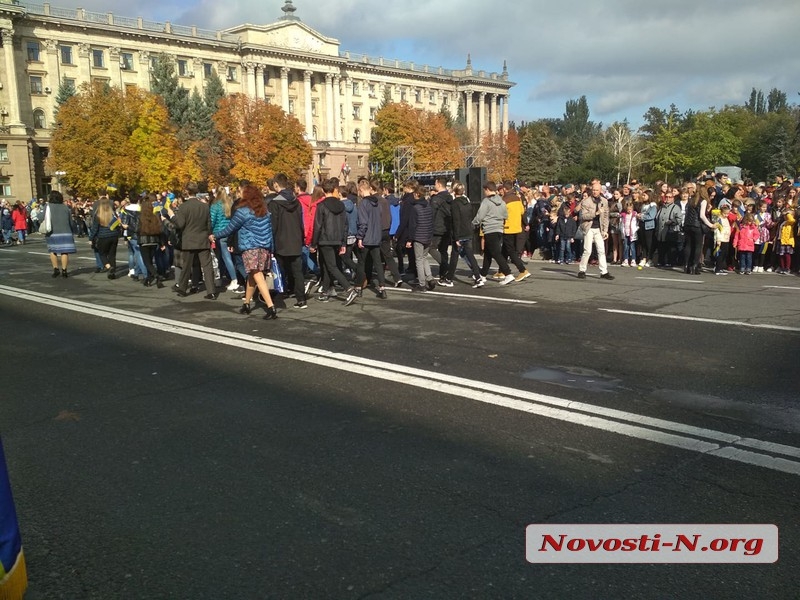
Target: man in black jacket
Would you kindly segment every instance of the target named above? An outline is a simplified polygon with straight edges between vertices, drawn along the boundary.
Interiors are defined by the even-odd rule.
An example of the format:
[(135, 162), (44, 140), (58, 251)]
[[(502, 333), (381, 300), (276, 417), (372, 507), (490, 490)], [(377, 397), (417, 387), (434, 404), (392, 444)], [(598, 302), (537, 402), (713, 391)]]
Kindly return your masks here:
[(336, 254), (342, 255), (346, 252), (348, 227), (344, 206), (340, 197), (338, 179), (332, 178), (322, 182), (321, 186), (326, 196), (323, 200), (316, 205), (316, 209), (310, 250), (318, 253), (318, 259), (322, 267), (322, 286), (318, 301), (327, 302), (330, 296), (337, 296), (331, 281), (331, 275), (347, 292), (345, 306), (352, 304), (357, 296), (357, 291), (349, 282), (337, 265)]
[(202, 270), (207, 292), (205, 299), (216, 300), (219, 295), (215, 288), (215, 281), (210, 249), (212, 237), (209, 205), (197, 198), (198, 187), (196, 182), (189, 182), (186, 186), (186, 198), (176, 212), (168, 209), (169, 219), (181, 233), (181, 249), (183, 266), (179, 280), (176, 285), (177, 294), (182, 297), (188, 296), (187, 287), (192, 269), (193, 260), (197, 257)]
[(287, 176), (279, 172), (272, 181), (272, 186), (277, 195), (268, 204), (268, 209), (271, 213), (275, 256), (283, 272), (288, 278), (289, 287), (294, 289), (296, 301), (293, 308), (302, 309), (307, 308), (304, 286), (304, 279), (302, 269), (302, 250), (304, 243), (304, 232), (301, 205), (294, 195)]
[(453, 288), (453, 283), (447, 278), (448, 264), (448, 250), (452, 243), (452, 197), (447, 188), (447, 179), (443, 177), (437, 177), (434, 183), (435, 194), (431, 197), (430, 202), (433, 212), (433, 233), (429, 253), (439, 265), (438, 276), (439, 285)]
[(464, 184), (457, 183), (452, 187), (455, 195), (451, 206), (452, 224), (452, 235), (454, 243), (454, 247), (451, 253), (448, 268), (445, 276), (446, 280), (452, 282), (456, 271), (459, 255), (465, 260), (472, 272), (474, 282), (473, 287), (478, 288), (483, 287), (485, 280), (480, 274), (480, 270), (472, 248), (474, 232), (474, 228), (472, 224), (473, 212), (471, 202), (465, 194)]

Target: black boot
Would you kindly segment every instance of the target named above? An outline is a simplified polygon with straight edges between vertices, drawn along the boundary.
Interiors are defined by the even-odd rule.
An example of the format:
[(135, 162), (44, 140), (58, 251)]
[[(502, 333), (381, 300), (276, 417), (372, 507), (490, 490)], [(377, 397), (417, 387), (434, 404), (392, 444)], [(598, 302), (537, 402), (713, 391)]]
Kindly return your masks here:
[(264, 317), (262, 317), (266, 320), (273, 320), (278, 318), (277, 311), (277, 310), (274, 305), (266, 308), (266, 313)]
[(164, 278), (161, 276), (157, 276), (156, 281), (156, 286), (159, 290), (160, 289), (164, 288), (164, 282), (163, 284)]
[(60, 272), (58, 268), (54, 268), (53, 271), (52, 277), (55, 278), (57, 278), (60, 274)]
[(68, 277), (68, 273), (67, 269), (63, 269), (62, 268), (61, 273), (62, 278), (66, 278)]
[(151, 287), (153, 282), (153, 278), (150, 276), (149, 276), (145, 278), (143, 285), (146, 287)]

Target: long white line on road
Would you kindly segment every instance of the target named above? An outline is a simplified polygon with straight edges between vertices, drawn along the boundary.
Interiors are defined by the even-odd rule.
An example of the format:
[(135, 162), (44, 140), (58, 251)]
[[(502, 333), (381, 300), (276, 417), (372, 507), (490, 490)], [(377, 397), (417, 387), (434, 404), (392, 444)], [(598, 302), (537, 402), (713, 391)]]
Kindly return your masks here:
[[(534, 305), (539, 303), (535, 301), (516, 299), (477, 295), (470, 295), (455, 293), (443, 292), (427, 291), (424, 293), (418, 293), (419, 296), (424, 297), (429, 295), (470, 300), (491, 301), (505, 303), (529, 305)], [(400, 292), (413, 293), (413, 290), (402, 288), (395, 288), (387, 287), (386, 290), (390, 292)]]
[[(50, 254), (41, 252), (28, 251), (27, 254), (46, 256), (50, 256)], [(78, 256), (80, 257), (74, 257), (73, 260), (77, 259), (78, 260), (86, 260), (95, 261), (95, 258), (83, 257)]]
[(776, 289), (796, 290), (800, 291), (800, 287), (780, 286), (763, 286), (763, 288)]
[(773, 443), (632, 413), (488, 383), (360, 357), (266, 339), (138, 313), (117, 308), (107, 307), (0, 285), (0, 294), (41, 304), (209, 342), (213, 342), (291, 360), (295, 360), (437, 392), (631, 437), (800, 476), (800, 461), (754, 452), (745, 448), (751, 448), (784, 456), (800, 459), (800, 448)]
[(800, 332), (800, 328), (796, 327), (767, 324), (749, 323), (737, 321), (715, 319), (656, 313), (643, 312), (615, 309), (605, 309), (601, 308), (597, 310), (605, 312), (630, 316), (652, 317), (657, 318), (709, 323), (720, 325), (732, 325), (740, 327), (747, 327), (752, 328), (783, 331), (784, 332)]
[(684, 283), (697, 284), (701, 284), (705, 282), (703, 280), (685, 279), (679, 279), (661, 278), (653, 277), (637, 276), (636, 279), (651, 280), (658, 281), (673, 282)]

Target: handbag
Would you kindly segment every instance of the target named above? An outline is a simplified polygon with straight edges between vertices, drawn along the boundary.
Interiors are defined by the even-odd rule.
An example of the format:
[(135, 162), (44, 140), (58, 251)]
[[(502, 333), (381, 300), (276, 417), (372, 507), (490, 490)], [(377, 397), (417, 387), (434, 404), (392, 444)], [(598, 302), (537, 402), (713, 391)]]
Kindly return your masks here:
[(45, 211), (45, 217), (39, 227), (38, 232), (44, 235), (51, 233), (52, 229), (51, 214), (49, 204)]
[(274, 254), (271, 258), (270, 267), (270, 274), (273, 280), (273, 289), (278, 293), (284, 293), (285, 289), (281, 270), (278, 262)]

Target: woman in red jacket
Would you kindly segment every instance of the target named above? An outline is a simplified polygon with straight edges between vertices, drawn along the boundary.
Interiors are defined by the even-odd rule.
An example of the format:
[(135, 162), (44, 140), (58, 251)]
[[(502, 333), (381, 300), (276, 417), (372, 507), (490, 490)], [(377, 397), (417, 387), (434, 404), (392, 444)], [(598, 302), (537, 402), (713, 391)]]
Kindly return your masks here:
[(27, 212), (24, 204), (20, 201), (18, 201), (15, 206), (12, 212), (12, 219), (14, 224), (14, 228), (17, 233), (17, 245), (23, 244), (25, 243), (27, 228)]

